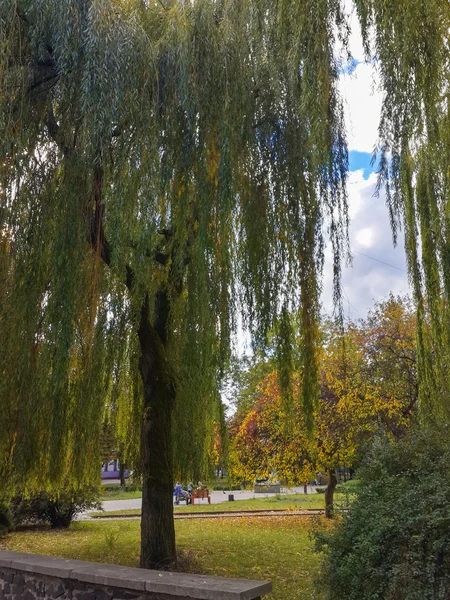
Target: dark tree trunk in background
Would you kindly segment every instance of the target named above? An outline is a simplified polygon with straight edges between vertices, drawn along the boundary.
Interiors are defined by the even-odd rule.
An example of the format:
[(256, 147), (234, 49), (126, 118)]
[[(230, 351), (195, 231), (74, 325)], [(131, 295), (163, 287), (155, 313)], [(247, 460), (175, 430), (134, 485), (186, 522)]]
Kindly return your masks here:
[(328, 474), (329, 472), (329, 481), (325, 493), (325, 509), (326, 513), (325, 514), (327, 518), (331, 518), (334, 513), (334, 494), (337, 484), (337, 478), (334, 469), (329, 469)]
[(119, 472), (120, 486), (125, 487), (126, 485), (125, 475), (126, 465), (120, 460)]
[(141, 311), (139, 334), (141, 353), (139, 367), (143, 383), (144, 399), (144, 410), (141, 437), (141, 449), (143, 482), (142, 497), (141, 543), (140, 566), (144, 568), (162, 568), (170, 566), (176, 559), (175, 536), (173, 513), (173, 468), (172, 445), (172, 415), (175, 398), (175, 388), (166, 362), (166, 329), (169, 310), (167, 295), (163, 292), (157, 294), (155, 309), (155, 325), (150, 325), (149, 316), (148, 297), (144, 302)]

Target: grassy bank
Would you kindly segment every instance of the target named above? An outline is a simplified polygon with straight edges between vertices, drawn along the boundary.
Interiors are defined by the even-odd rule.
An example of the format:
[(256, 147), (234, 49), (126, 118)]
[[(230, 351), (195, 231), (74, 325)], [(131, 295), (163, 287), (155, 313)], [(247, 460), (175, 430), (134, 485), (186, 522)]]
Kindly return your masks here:
[[(266, 600), (321, 600), (321, 595), (314, 582), (321, 558), (313, 552), (309, 532), (315, 521), (310, 518), (296, 517), (279, 517), (260, 519), (256, 517), (243, 519), (222, 519), (203, 521), (176, 521), (177, 542), (181, 558), (182, 571), (224, 576), (272, 580), (274, 591)], [(138, 566), (140, 525), (138, 521), (123, 521), (119, 522), (81, 522), (73, 524), (69, 530), (46, 530), (17, 532), (10, 534), (0, 542), (0, 548), (4, 549), (131, 566)]]

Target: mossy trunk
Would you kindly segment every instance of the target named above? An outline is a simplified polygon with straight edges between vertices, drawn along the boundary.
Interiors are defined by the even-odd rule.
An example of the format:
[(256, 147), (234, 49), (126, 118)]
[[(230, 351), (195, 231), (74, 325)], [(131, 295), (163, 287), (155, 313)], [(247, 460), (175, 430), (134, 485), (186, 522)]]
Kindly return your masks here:
[(171, 565), (176, 561), (175, 535), (173, 512), (173, 468), (172, 445), (172, 415), (175, 399), (175, 389), (168, 371), (167, 360), (165, 352), (166, 335), (165, 331), (167, 315), (165, 302), (161, 303), (161, 296), (156, 303), (156, 325), (152, 326), (149, 322), (148, 299), (142, 305), (139, 332), (141, 351), (139, 366), (143, 384), (144, 398), (144, 410), (141, 434), (141, 449), (143, 482), (142, 497), (141, 543), (140, 567), (162, 569)]
[(329, 481), (325, 493), (325, 517), (329, 518), (333, 517), (334, 513), (334, 496), (335, 490), (337, 486), (337, 480), (335, 472), (333, 469), (329, 469), (328, 474), (329, 472)]

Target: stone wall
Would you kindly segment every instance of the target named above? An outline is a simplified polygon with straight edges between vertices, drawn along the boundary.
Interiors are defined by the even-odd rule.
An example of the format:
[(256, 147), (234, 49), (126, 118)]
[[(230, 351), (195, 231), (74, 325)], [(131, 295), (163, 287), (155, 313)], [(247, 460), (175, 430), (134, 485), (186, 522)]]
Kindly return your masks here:
[(271, 584), (267, 582), (204, 576), (131, 568), (29, 554), (0, 551), (0, 600), (178, 600), (257, 600), (271, 591)]
[(131, 600), (139, 598), (142, 594), (125, 589), (105, 587), (97, 587), (79, 582), (17, 571), (5, 568), (0, 574), (0, 599), (5, 600), (85, 600)]

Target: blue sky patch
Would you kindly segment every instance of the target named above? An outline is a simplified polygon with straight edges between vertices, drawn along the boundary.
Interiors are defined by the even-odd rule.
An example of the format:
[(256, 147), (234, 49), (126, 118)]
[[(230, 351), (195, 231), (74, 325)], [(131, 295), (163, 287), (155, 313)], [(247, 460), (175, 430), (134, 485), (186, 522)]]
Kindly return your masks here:
[(339, 70), (339, 74), (342, 75), (351, 75), (355, 72), (356, 67), (362, 62), (352, 57), (349, 61), (343, 62)]
[(352, 171), (363, 170), (363, 178), (368, 179), (370, 175), (376, 171), (376, 165), (371, 165), (372, 157), (372, 153), (356, 151), (353, 150), (349, 152), (349, 170)]

